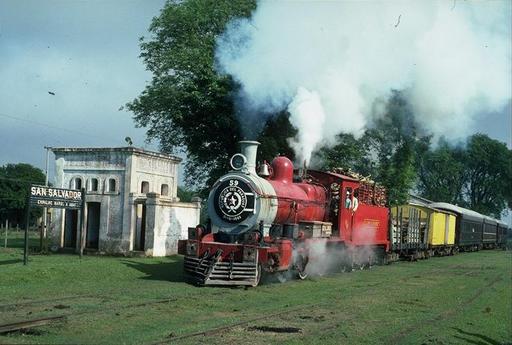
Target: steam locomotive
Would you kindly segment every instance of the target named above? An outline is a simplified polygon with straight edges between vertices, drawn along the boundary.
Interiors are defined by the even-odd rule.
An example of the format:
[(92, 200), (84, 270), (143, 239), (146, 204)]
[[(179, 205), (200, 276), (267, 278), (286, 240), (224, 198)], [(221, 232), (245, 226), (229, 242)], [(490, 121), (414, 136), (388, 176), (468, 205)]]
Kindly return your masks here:
[[(231, 170), (214, 184), (208, 198), (208, 224), (189, 229), (188, 240), (179, 240), (178, 253), (184, 255), (184, 271), (199, 284), (210, 285), (258, 285), (263, 274), (292, 274), (304, 280), (309, 273), (318, 270), (324, 271), (334, 267), (346, 271), (389, 262), (405, 257), (415, 259), (437, 254), (452, 254), (456, 252), (455, 231), (456, 219), (469, 216), (453, 210), (413, 204), (391, 211), (387, 208), (384, 188), (371, 181), (340, 173), (305, 169), (295, 170), (291, 161), (284, 156), (276, 157), (271, 164), (264, 162), (256, 172), (257, 141), (241, 141), (241, 152), (234, 155), (230, 160)], [(439, 213), (444, 214), (444, 230), (438, 226)], [(465, 249), (479, 249), (481, 244), (471, 243)], [(435, 236), (434, 228), (445, 235)], [(503, 235), (494, 242), (503, 241)], [(441, 242), (435, 238), (445, 236)]]

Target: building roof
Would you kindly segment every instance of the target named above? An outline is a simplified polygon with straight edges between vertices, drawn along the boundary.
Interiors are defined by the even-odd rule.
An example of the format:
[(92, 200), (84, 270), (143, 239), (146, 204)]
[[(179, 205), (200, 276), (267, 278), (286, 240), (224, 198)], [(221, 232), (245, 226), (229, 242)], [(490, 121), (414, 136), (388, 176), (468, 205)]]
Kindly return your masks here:
[(85, 147), (81, 148), (77, 147), (58, 147), (50, 148), (51, 151), (55, 153), (83, 153), (88, 152), (92, 153), (97, 152), (125, 152), (125, 153), (141, 155), (162, 159), (171, 160), (177, 163), (181, 162), (183, 160), (181, 158), (174, 155), (158, 152), (145, 150), (140, 148), (133, 147)]

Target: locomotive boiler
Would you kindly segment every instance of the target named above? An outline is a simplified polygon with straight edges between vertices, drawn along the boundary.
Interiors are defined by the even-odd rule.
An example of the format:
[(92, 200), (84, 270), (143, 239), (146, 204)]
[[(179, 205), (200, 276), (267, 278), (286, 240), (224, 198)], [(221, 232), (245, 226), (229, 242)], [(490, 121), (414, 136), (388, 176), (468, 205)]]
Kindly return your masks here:
[[(326, 252), (314, 254), (310, 248), (319, 243), (330, 251), (342, 251), (346, 254), (340, 260), (351, 267), (355, 263), (376, 259), (370, 257), (358, 258), (354, 256), (354, 248), (367, 247), (382, 250), (372, 251), (370, 255), (384, 254), (389, 247), (387, 236), (388, 213), (382, 198), (376, 200), (376, 186), (364, 185), (357, 179), (331, 172), (311, 171), (296, 174), (292, 162), (284, 156), (276, 157), (270, 165), (264, 162), (256, 173), (256, 160), (258, 141), (241, 141), (241, 152), (234, 155), (230, 160), (231, 170), (214, 184), (208, 198), (208, 224), (189, 229), (189, 240), (179, 240), (178, 251), (184, 255), (185, 271), (199, 283), (209, 285), (257, 285), (263, 273), (291, 272), (302, 278), (307, 277), (309, 261), (317, 259)], [(357, 202), (357, 210), (353, 205)]]

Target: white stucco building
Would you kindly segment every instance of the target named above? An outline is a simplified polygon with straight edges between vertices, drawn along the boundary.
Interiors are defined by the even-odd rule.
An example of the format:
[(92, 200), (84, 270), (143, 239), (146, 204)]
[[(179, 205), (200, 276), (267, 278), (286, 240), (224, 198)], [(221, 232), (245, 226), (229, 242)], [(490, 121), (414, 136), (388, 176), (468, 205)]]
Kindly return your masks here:
[[(55, 187), (77, 189), (85, 188), (86, 192), (84, 213), (85, 245), (86, 251), (95, 251), (107, 254), (127, 254), (137, 252), (150, 256), (163, 256), (177, 253), (177, 240), (187, 238), (188, 227), (194, 227), (199, 223), (200, 211), (200, 200), (190, 203), (180, 202), (177, 196), (178, 165), (182, 159), (171, 155), (148, 151), (132, 147), (120, 148), (51, 148), (55, 155), (56, 175)], [(53, 247), (79, 249), (81, 211), (55, 209), (53, 220), (49, 230), (49, 237)]]

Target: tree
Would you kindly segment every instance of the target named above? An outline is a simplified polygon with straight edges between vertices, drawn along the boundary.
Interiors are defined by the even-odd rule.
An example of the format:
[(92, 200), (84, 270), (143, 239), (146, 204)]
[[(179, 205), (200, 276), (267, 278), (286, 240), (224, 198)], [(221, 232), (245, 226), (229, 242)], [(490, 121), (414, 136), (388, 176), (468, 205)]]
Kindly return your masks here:
[(452, 147), (445, 141), (441, 141), (439, 145), (436, 149), (425, 152), (422, 156), (418, 171), (418, 182), (417, 187), (420, 195), (432, 201), (445, 202), (462, 205), (464, 202), (462, 192), (465, 181), (464, 170), (465, 172), (465, 150), (461, 147)]
[[(24, 218), (27, 194), (31, 184), (44, 184), (45, 180), (45, 175), (41, 170), (29, 164), (20, 163), (18, 164), (10, 164), (0, 167), (0, 219), (7, 219), (18, 224), (24, 222)], [(42, 211), (38, 208), (34, 208), (31, 212), (31, 217), (40, 216)]]
[(393, 205), (403, 204), (408, 200), (409, 194), (414, 185), (418, 163), (417, 157), (427, 150), (430, 144), (430, 136), (420, 136), (420, 131), (414, 120), (410, 106), (399, 91), (393, 91), (392, 95), (387, 102), (385, 112), (374, 119), (370, 127), (361, 138), (357, 139), (352, 134), (339, 134), (335, 145), (331, 147), (324, 147), (319, 150), (318, 154), (323, 163), (323, 169), (331, 169), (335, 167), (349, 168), (358, 173), (366, 176), (371, 175), (373, 179), (387, 188), (388, 204)]
[(193, 190), (187, 189), (186, 187), (178, 186), (177, 192), (177, 196), (180, 200), (182, 202), (191, 202), (192, 198), (197, 195), (197, 194), (198, 193)]
[(158, 17), (154, 18), (149, 30), (152, 35), (150, 39), (141, 38), (141, 55), (148, 69), (153, 75), (153, 79), (140, 96), (125, 106), (133, 113), (136, 126), (146, 127), (149, 140), (158, 139), (162, 151), (169, 152), (183, 150), (187, 152), (186, 174), (186, 184), (192, 187), (208, 187), (229, 167), (228, 158), (239, 149), (237, 143), (241, 138), (241, 126), (236, 115), (232, 96), (237, 86), (229, 76), (221, 75), (215, 70), (214, 61), (215, 44), (217, 36), (223, 32), (228, 21), (236, 17), (248, 17), (257, 5), (254, 0), (189, 0), (189, 1), (168, 1)]
[(293, 150), (289, 145), (288, 139), (295, 137), (297, 131), (291, 124), (289, 120), (289, 112), (283, 111), (276, 115), (268, 117), (257, 140), (262, 144), (260, 149), (258, 151), (258, 160), (261, 161), (265, 160), (271, 162), (274, 157), (278, 155), (284, 155), (293, 161), (295, 154)]
[(506, 145), (483, 134), (475, 134), (468, 139), (464, 168), (466, 179), (463, 191), (465, 199), (469, 208), (486, 215), (493, 216), (500, 219), (501, 214), (511, 202), (510, 195), (510, 191), (512, 175), (512, 151), (507, 149)]
[(374, 165), (375, 163), (368, 152), (369, 148), (366, 138), (357, 139), (351, 134), (340, 133), (336, 137), (336, 143), (332, 146), (326, 146), (322, 147), (315, 153), (316, 157), (321, 163), (320, 169), (325, 170), (331, 170), (339, 167), (347, 169), (349, 168), (353, 171), (366, 176), (374, 174), (376, 170)]
[(366, 131), (362, 140), (366, 142), (367, 154), (373, 162), (373, 173), (374, 179), (384, 185), (387, 190), (388, 204), (393, 205), (398, 205), (406, 202), (413, 187), (416, 179), (417, 157), (429, 147), (430, 136), (421, 136), (421, 131), (414, 119), (411, 108), (401, 92), (393, 91), (391, 96), (387, 103), (385, 112), (374, 120), (373, 126)]

